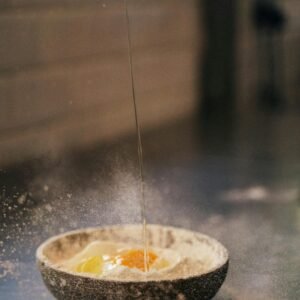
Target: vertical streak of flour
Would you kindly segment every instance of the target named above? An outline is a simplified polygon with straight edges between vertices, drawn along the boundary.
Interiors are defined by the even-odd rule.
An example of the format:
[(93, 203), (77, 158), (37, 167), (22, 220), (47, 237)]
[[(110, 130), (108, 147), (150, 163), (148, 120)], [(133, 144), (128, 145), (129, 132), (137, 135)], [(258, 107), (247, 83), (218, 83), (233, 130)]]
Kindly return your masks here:
[(147, 235), (147, 230), (146, 213), (145, 215), (146, 208), (144, 190), (145, 190), (144, 185), (143, 159), (142, 145), (141, 138), (140, 125), (138, 119), (137, 107), (136, 103), (135, 92), (135, 88), (133, 72), (132, 56), (132, 52), (130, 32), (130, 24), (127, 4), (127, 0), (124, 0), (126, 15), (127, 28), (128, 48), (129, 61), (130, 69), (131, 83), (133, 102), (135, 119), (135, 123), (137, 136), (138, 158), (139, 163), (140, 177), (141, 201), (140, 199), (141, 205), (141, 215), (143, 230), (144, 256), (144, 269), (146, 273), (149, 268), (148, 240)]

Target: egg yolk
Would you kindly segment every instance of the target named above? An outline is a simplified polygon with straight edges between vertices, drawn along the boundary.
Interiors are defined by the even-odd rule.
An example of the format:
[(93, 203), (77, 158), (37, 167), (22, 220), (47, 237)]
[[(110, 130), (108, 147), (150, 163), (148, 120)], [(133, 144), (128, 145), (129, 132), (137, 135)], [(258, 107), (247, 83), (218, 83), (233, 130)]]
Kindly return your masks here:
[(83, 261), (77, 266), (76, 271), (80, 273), (85, 273), (100, 274), (102, 271), (103, 263), (103, 259), (99, 256), (93, 256), (89, 258), (88, 258)]
[[(144, 251), (141, 249), (131, 249), (133, 250), (128, 250), (121, 253), (115, 257), (114, 262), (121, 265), (131, 268), (136, 268), (145, 271), (144, 255)], [(154, 263), (157, 258), (156, 254), (150, 251), (149, 253), (148, 251), (148, 264), (147, 268), (148, 270), (153, 263)]]

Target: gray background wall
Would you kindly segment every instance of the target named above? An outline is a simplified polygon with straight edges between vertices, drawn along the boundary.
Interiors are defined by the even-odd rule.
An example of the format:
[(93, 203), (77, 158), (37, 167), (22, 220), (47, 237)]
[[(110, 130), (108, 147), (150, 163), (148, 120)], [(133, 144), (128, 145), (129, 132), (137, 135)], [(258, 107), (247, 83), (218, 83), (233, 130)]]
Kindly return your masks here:
[[(1, 0), (0, 5), (0, 165), (5, 165), (42, 154), (55, 155), (63, 150), (84, 147), (133, 132), (134, 124), (129, 76), (126, 30), (123, 0)], [(132, 0), (129, 7), (131, 18), (133, 43), (134, 71), (136, 77), (138, 106), (143, 130), (148, 130), (190, 116), (194, 111), (199, 102), (199, 78), (200, 58), (205, 42), (202, 32), (198, 0), (146, 0)], [(246, 113), (253, 107), (257, 74), (256, 51), (253, 28), (249, 18), (250, 0), (240, 2), (237, 45), (238, 75), (238, 86), (237, 95), (239, 112)], [(287, 34), (284, 39), (284, 47), (286, 54), (286, 81), (288, 100), (292, 105), (296, 105), (299, 97), (300, 71), (299, 55), (300, 51), (300, 3), (296, 0), (283, 1), (290, 18)]]
[[(114, 0), (102, 1), (74, 1), (62, 0), (56, 1), (21, 0), (17, 1), (1, 1), (0, 26), (0, 164), (47, 152), (51, 155), (62, 149), (89, 145), (100, 140), (111, 138), (134, 130), (134, 124), (129, 76), (126, 27), (123, 1)], [(132, 1), (129, 9), (132, 20), (132, 27), (134, 66), (137, 88), (137, 95), (142, 125), (145, 130), (169, 121), (181, 118), (192, 111), (194, 104), (193, 91), (195, 67), (195, 57), (198, 53), (198, 32), (193, 1), (170, 1)]]

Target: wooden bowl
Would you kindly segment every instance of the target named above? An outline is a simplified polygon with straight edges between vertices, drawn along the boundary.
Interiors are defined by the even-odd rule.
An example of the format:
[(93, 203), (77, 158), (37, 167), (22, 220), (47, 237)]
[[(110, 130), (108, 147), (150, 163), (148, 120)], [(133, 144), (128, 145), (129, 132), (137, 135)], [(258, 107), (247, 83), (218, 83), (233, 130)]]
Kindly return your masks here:
[(146, 280), (142, 278), (136, 281), (123, 279), (111, 280), (95, 277), (64, 270), (58, 265), (80, 251), (91, 242), (96, 240), (138, 244), (141, 239), (141, 225), (118, 225), (109, 227), (83, 229), (69, 232), (50, 238), (39, 247), (36, 254), (38, 266), (45, 284), (56, 299), (66, 300), (71, 299), (97, 300), (142, 299), (180, 300), (187, 299), (211, 299), (218, 291), (225, 279), (228, 268), (229, 258), (227, 250), (219, 242), (212, 238), (202, 234), (178, 228), (156, 225), (148, 225), (149, 241), (150, 246), (155, 247), (172, 249), (193, 258), (198, 257), (206, 262), (206, 267), (195, 271), (191, 274), (166, 278), (159, 280)]

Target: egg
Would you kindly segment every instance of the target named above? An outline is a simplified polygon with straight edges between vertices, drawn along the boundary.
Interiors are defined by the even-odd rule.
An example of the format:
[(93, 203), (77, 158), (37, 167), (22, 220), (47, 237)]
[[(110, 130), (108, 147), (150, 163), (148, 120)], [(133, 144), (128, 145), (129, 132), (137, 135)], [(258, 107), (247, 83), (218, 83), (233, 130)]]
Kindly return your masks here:
[[(80, 252), (62, 264), (62, 268), (78, 273), (86, 273), (93, 276), (101, 277), (118, 275), (122, 274), (139, 273), (144, 275), (150, 273), (150, 274), (168, 271), (173, 268), (179, 263), (181, 259), (180, 255), (171, 249), (151, 248), (148, 251), (147, 267), (145, 264), (144, 257), (144, 249), (140, 246), (109, 242), (95, 241), (88, 245)], [(148, 272), (144, 272), (146, 267)]]

